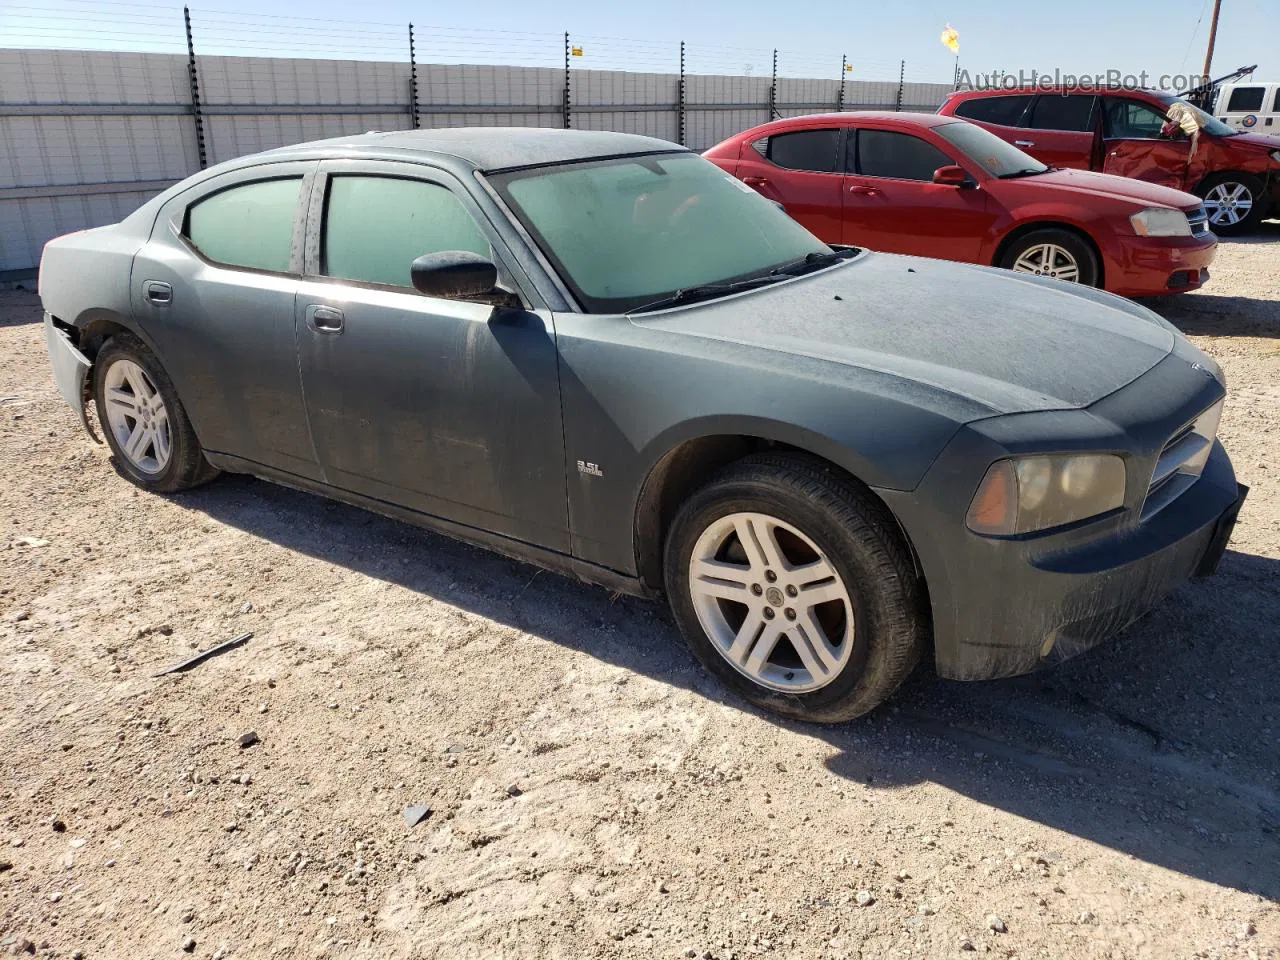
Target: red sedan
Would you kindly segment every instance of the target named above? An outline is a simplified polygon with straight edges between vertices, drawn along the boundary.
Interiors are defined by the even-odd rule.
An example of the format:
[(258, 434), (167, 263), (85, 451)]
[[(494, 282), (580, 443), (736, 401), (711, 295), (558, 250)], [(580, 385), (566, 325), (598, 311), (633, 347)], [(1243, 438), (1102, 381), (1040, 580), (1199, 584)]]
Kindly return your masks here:
[(1199, 198), (1174, 189), (1107, 174), (1049, 167), (979, 126), (956, 118), (928, 114), (867, 112), (809, 116), (772, 122), (741, 133), (706, 152), (706, 157), (765, 196), (782, 204), (789, 214), (825, 242), (1002, 267), (1097, 286), (1129, 297), (1190, 291), (1204, 284), (1217, 244)]

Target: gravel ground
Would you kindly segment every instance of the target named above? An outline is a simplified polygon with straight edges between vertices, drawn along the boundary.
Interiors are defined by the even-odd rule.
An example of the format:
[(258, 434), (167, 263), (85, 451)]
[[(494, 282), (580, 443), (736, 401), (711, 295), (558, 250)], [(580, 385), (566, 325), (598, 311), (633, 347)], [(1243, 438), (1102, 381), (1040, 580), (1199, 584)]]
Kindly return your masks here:
[[(1222, 433), (1251, 494), (1219, 576), (1184, 588), (1122, 637), (1052, 672), (1010, 681), (957, 685), (920, 671), (888, 707), (859, 722), (824, 729), (782, 722), (745, 708), (700, 672), (659, 605), (624, 599), (347, 507), (238, 476), (173, 499), (144, 495), (119, 478), (54, 392), (32, 293), (0, 294), (0, 950), (63, 957), (826, 957), (1280, 958), (1280, 478), (1280, 228), (1250, 242), (1224, 243), (1208, 290), (1153, 304), (1223, 363), (1232, 385)], [(158, 669), (246, 630), (253, 640), (184, 674), (155, 678)], [(402, 808), (428, 804), (432, 814), (411, 828)]]

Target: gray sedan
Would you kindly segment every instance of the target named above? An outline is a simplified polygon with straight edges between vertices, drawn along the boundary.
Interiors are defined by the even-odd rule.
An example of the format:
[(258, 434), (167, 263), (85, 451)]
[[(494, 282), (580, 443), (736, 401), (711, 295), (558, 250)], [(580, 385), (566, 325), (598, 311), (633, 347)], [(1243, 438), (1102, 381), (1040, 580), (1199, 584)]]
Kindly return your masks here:
[(1226, 390), (1218, 366), (1150, 310), (1107, 294), (1038, 277), (824, 245), (761, 197), (695, 154), (665, 142), (627, 135), (547, 130), (468, 129), (371, 134), (275, 150), (211, 168), (173, 187), (118, 224), (52, 240), (44, 252), (40, 289), (52, 366), (61, 391), (92, 433), (91, 406), (121, 474), (145, 489), (168, 494), (237, 471), (321, 493), (636, 595), (664, 595), (700, 661), (750, 702), (803, 720), (836, 721), (862, 714), (890, 696), (926, 651), (944, 677), (975, 679), (1021, 673), (1077, 653), (1118, 631), (1191, 575), (1210, 573), (1222, 555), (1244, 493), (1215, 434)]

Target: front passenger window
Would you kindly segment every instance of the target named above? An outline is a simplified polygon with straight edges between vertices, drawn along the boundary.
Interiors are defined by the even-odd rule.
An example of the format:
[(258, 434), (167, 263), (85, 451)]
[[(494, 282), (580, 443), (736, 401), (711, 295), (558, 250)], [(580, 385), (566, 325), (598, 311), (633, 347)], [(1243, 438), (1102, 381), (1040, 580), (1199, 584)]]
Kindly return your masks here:
[(1158, 139), (1167, 119), (1165, 115), (1145, 104), (1134, 100), (1118, 98), (1107, 98), (1105, 109), (1106, 130), (1104, 135), (1109, 139)]
[(330, 178), (327, 194), (321, 271), (328, 276), (362, 282), (411, 288), (410, 264), (424, 254), (461, 250), (492, 257), (491, 249), (475, 220), (452, 191), (435, 183), (384, 176), (335, 175)]
[(220, 264), (281, 273), (289, 271), (293, 232), (302, 177), (293, 177), (246, 183), (222, 190), (195, 203), (187, 211), (184, 234), (193, 246), (208, 259)]

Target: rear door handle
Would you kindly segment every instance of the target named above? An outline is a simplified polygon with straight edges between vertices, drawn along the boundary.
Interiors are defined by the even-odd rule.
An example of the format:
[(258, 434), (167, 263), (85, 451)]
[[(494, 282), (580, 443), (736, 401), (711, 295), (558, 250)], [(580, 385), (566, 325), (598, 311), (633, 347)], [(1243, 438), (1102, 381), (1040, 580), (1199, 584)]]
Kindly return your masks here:
[(873, 186), (856, 184), (849, 187), (849, 193), (860, 196), (875, 196), (881, 193), (880, 189)]
[(326, 334), (339, 334), (343, 331), (345, 320), (343, 312), (337, 308), (324, 305), (310, 304), (306, 309), (306, 319), (309, 327), (317, 333)]
[(146, 281), (144, 285), (145, 297), (151, 303), (158, 305), (168, 305), (172, 302), (173, 296), (172, 286), (168, 283), (159, 281)]
[(1018, 147), (1032, 147), (1036, 144), (1032, 141), (1026, 140), (1015, 140), (1014, 145)]
[(769, 182), (768, 178), (759, 176), (747, 176), (742, 178), (744, 183), (753, 187), (758, 187), (767, 185)]

